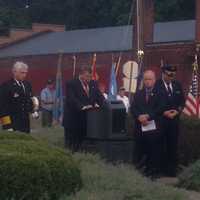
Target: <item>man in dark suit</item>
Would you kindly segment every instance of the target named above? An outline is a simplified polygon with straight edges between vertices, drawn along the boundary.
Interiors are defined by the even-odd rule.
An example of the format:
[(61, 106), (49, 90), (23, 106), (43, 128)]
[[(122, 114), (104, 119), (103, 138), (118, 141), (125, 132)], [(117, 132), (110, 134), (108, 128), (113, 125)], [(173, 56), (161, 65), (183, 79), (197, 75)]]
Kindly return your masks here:
[(68, 82), (67, 81), (66, 88), (66, 97), (65, 101), (64, 114), (63, 125), (65, 129), (65, 143), (67, 146), (67, 140), (69, 140), (69, 144), (70, 148), (74, 151), (76, 151), (80, 150), (84, 137), (86, 136), (87, 112), (89, 109), (98, 108), (103, 104), (104, 98), (99, 89), (96, 81), (91, 80), (91, 70), (88, 68), (82, 68), (80, 71), (79, 77)]
[(144, 72), (144, 86), (142, 90), (139, 90), (135, 93), (133, 101), (131, 105), (131, 112), (135, 120), (135, 131), (136, 149), (137, 157), (136, 161), (139, 168), (145, 167), (145, 172), (144, 170), (145, 175), (150, 176), (155, 176), (159, 174), (161, 157), (160, 159), (161, 149), (160, 143), (161, 145), (160, 121), (160, 116), (162, 112), (162, 106), (160, 103), (158, 95), (154, 89), (154, 85), (156, 81), (155, 74), (152, 70), (148, 70)]
[(12, 70), (13, 74), (13, 78), (10, 80), (3, 83), (0, 87), (0, 116), (2, 124), (4, 129), (11, 131), (19, 131), (29, 133), (30, 131), (30, 127), (29, 114), (34, 111), (34, 106), (33, 102), (32, 89), (31, 84), (27, 81), (25, 81), (26, 76), (28, 72), (28, 67), (25, 63), (21, 62), (16, 62), (14, 65)]
[(175, 80), (176, 70), (177, 70), (175, 66), (171, 66), (167, 65), (162, 68), (162, 79), (158, 80), (155, 87), (157, 91), (160, 95), (162, 98), (163, 110), (162, 117), (162, 121), (163, 145), (164, 149), (163, 152), (163, 156), (164, 160), (163, 163), (164, 173), (168, 176), (175, 176), (176, 174), (177, 160), (177, 149), (179, 130), (179, 117), (181, 113), (183, 108), (184, 108), (185, 100), (181, 85), (178, 81)]

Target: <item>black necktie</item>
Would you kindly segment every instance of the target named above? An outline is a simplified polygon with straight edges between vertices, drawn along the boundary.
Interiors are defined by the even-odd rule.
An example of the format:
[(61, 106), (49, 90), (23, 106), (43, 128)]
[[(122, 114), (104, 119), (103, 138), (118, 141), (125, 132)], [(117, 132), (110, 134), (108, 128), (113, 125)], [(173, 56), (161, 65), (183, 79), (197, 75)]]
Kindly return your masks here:
[(172, 91), (170, 85), (170, 83), (167, 83), (167, 88), (168, 96), (172, 96)]
[(19, 84), (25, 94), (25, 89), (24, 85), (22, 81), (19, 81)]

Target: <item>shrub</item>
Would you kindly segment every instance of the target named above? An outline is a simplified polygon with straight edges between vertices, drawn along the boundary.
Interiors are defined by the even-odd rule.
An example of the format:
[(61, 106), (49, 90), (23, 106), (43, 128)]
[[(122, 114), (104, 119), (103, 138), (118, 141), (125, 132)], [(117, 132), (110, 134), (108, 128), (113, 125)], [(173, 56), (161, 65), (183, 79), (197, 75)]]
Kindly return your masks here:
[(81, 182), (80, 171), (76, 162), (72, 158), (71, 154), (68, 152), (66, 152), (61, 149), (53, 147), (32, 137), (28, 135), (17, 133), (1, 133), (0, 136), (0, 199), (9, 200), (56, 200), (65, 194), (69, 195), (69, 194), (78, 190), (81, 186)]
[(200, 159), (200, 147), (199, 149), (200, 143), (200, 136), (199, 132), (200, 128), (200, 121), (199, 119), (184, 117), (184, 115), (181, 119), (180, 128), (179, 151), (178, 150), (179, 159), (179, 163), (183, 165), (188, 165), (199, 159)]
[(185, 191), (175, 188), (163, 185), (160, 183), (153, 182), (148, 179), (143, 177), (135, 170), (133, 166), (126, 165), (120, 164), (114, 165), (107, 163), (103, 160), (97, 155), (85, 154), (75, 153), (74, 158), (80, 163), (82, 174), (83, 184), (83, 188), (75, 194), (64, 198), (61, 200), (187, 200), (189, 199)]
[(199, 191), (200, 191), (200, 160), (199, 160), (184, 170), (183, 171), (179, 176), (179, 179), (178, 186), (181, 187), (188, 189)]

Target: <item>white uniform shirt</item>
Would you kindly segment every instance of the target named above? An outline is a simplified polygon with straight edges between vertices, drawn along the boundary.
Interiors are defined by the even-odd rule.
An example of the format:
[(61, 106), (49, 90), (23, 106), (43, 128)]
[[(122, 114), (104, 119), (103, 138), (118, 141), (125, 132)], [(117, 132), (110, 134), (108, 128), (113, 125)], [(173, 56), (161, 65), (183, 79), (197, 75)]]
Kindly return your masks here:
[[(163, 80), (166, 90), (168, 91), (168, 84)], [(169, 86), (170, 88), (173, 93), (173, 90), (172, 83), (170, 81)]]

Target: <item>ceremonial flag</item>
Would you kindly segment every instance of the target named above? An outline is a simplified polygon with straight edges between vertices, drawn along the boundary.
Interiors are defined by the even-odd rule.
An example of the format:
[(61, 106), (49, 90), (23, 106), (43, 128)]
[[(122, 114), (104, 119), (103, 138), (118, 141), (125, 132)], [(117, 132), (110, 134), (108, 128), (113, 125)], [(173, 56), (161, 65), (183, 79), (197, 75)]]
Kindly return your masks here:
[(185, 107), (183, 111), (183, 113), (184, 113), (189, 116), (194, 116), (198, 118), (200, 118), (200, 103), (198, 95), (198, 76), (197, 71), (198, 67), (197, 58), (195, 55), (194, 71), (193, 69), (192, 79), (192, 83), (191, 83), (189, 92), (187, 98), (186, 97)]
[(73, 78), (75, 78), (76, 72), (76, 56), (74, 54), (73, 59)]
[(92, 68), (92, 80), (97, 80), (97, 76), (96, 67), (96, 54), (93, 55)]
[(115, 67), (116, 63), (113, 63), (111, 68), (110, 81), (109, 86), (109, 90), (108, 99), (111, 100), (116, 100), (117, 92), (117, 83), (116, 78)]
[(56, 78), (56, 84), (55, 99), (55, 103), (53, 112), (53, 116), (54, 122), (60, 124), (62, 122), (63, 114), (63, 99), (62, 82), (62, 73), (61, 68), (62, 58), (62, 54), (60, 54), (58, 62)]

